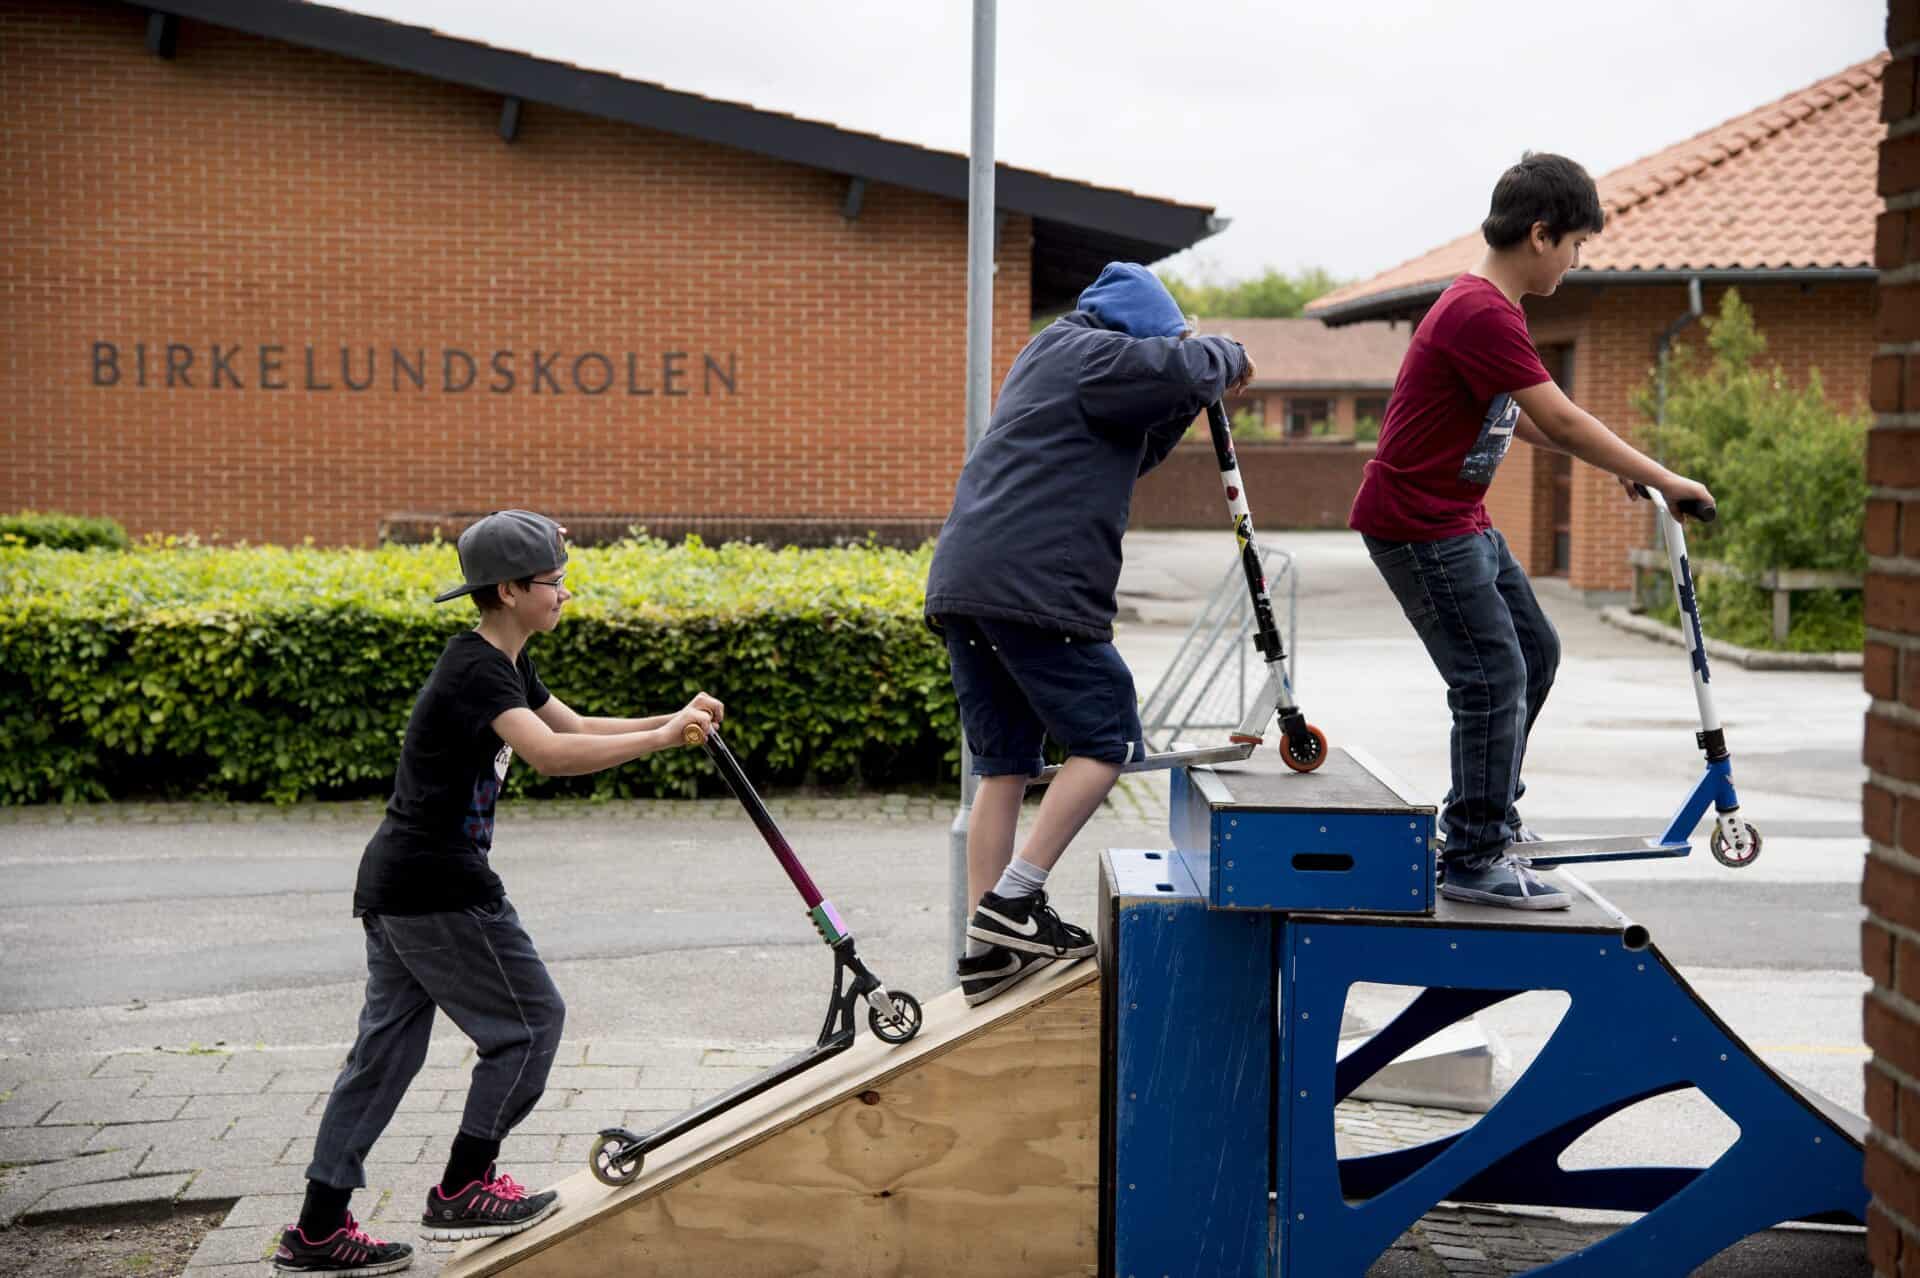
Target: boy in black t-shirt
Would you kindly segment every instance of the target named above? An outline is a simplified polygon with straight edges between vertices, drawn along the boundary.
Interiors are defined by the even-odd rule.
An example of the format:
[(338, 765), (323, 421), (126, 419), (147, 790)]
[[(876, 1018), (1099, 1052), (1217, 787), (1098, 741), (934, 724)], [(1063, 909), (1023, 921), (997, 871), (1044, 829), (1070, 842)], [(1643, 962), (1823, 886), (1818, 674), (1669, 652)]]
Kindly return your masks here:
[(677, 713), (637, 719), (583, 718), (549, 693), (524, 647), (531, 634), (553, 630), (570, 595), (564, 586), (565, 530), (537, 513), (510, 509), (488, 515), (463, 532), (457, 544), (464, 581), (435, 602), (472, 594), (482, 616), (477, 627), (452, 637), (411, 710), (388, 811), (361, 859), (353, 905), (365, 931), (369, 976), (356, 1039), (322, 1116), (301, 1217), (283, 1231), (273, 1259), (276, 1273), (385, 1274), (411, 1264), (411, 1247), (370, 1238), (346, 1210), (351, 1191), (365, 1184), (363, 1163), (426, 1057), (435, 1008), (443, 1009), (479, 1049), (464, 1113), (440, 1184), (428, 1191), (421, 1234), (437, 1240), (517, 1234), (556, 1209), (556, 1193), (531, 1194), (492, 1166), (505, 1136), (533, 1108), (544, 1089), (565, 1016), (563, 1002), (489, 863), (496, 798), (516, 753), (543, 775), (578, 775), (610, 768), (660, 749), (682, 745), (687, 725), (708, 729), (723, 717), (722, 703), (703, 692)]

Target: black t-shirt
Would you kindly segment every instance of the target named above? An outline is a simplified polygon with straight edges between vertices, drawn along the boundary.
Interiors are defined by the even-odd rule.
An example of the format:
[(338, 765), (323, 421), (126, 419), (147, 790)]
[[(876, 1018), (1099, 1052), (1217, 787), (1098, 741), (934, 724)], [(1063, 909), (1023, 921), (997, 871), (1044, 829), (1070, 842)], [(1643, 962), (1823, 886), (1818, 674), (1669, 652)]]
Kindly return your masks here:
[(551, 698), (524, 648), (515, 662), (471, 629), (451, 638), (412, 708), (385, 818), (362, 854), (353, 903), (354, 913), (405, 915), (451, 911), (496, 900), (505, 894), (502, 882), (489, 866), (496, 800), (514, 755), (490, 726), (501, 713), (520, 707), (536, 710)]

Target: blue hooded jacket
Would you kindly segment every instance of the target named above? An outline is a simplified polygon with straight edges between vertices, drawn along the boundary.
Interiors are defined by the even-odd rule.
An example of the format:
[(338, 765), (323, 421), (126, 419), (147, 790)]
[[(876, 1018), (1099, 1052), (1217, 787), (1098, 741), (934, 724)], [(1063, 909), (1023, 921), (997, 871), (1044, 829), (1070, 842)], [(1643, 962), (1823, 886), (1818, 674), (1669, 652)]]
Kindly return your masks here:
[(1247, 357), (1237, 342), (1221, 337), (1180, 338), (1187, 321), (1157, 278), (1138, 264), (1114, 263), (1079, 298), (1079, 309), (1048, 326), (1019, 354), (1002, 385), (989, 426), (963, 468), (929, 573), (925, 611), (932, 624), (945, 614), (1007, 619), (1100, 642), (1111, 639), (1124, 534), (1135, 480), (1166, 458), (1200, 411), (1246, 371)]

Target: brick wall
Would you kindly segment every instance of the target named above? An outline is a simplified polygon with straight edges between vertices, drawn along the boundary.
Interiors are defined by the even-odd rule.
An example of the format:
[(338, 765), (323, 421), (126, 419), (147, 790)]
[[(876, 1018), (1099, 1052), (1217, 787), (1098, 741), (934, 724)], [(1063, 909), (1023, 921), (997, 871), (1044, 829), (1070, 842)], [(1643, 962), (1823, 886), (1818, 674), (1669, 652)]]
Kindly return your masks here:
[[(366, 542), (392, 513), (483, 510), (516, 503), (566, 514), (701, 518), (937, 520), (946, 512), (964, 448), (965, 205), (877, 184), (853, 222), (840, 216), (846, 182), (828, 173), (529, 103), (513, 144), (497, 136), (497, 96), (183, 21), (171, 62), (145, 52), (145, 12), (117, 5), (29, 0), (0, 10), (0, 190), (6, 193), (0, 362), (8, 395), (0, 505), (115, 516), (133, 528), (277, 541)], [(997, 382), (1028, 333), (1030, 224), (1015, 217), (1004, 226), (996, 286)], [(192, 355), (166, 387), (169, 343)], [(511, 390), (490, 362), (510, 350)]]
[[(1301, 442), (1237, 442), (1235, 450), (1256, 529), (1346, 528), (1348, 512), (1360, 482), (1362, 468), (1373, 452), (1371, 446)], [(1130, 528), (1199, 529), (1230, 526), (1218, 465), (1202, 419), (1185, 442), (1137, 484), (1131, 511)]]
[[(1738, 288), (1768, 342), (1765, 361), (1778, 364), (1791, 382), (1803, 385), (1811, 368), (1818, 368), (1830, 402), (1844, 409), (1863, 409), (1872, 352), (1873, 287), (1863, 283), (1816, 285), (1745, 285)], [(1640, 445), (1644, 419), (1631, 401), (1655, 365), (1658, 334), (1688, 309), (1684, 285), (1606, 288), (1593, 297), (1575, 354), (1575, 400), (1622, 435)], [(1615, 480), (1590, 466), (1573, 467), (1571, 585), (1590, 591), (1622, 591), (1631, 585), (1624, 554), (1631, 547), (1652, 544), (1649, 508), (1628, 503)], [(1709, 317), (1718, 311), (1725, 289), (1704, 288), (1703, 305)], [(1676, 342), (1699, 349), (1703, 330), (1697, 323), (1682, 331)]]
[(1873, 1055), (1866, 1069), (1867, 1111), (1874, 1128), (1867, 1148), (1866, 1179), (1874, 1200), (1869, 1210), (1869, 1253), (1876, 1273), (1886, 1278), (1920, 1272), (1920, 105), (1915, 102), (1916, 67), (1920, 65), (1920, 0), (1891, 0), (1887, 36), (1894, 58), (1884, 80), (1883, 116), (1891, 127), (1881, 150), (1880, 187), (1887, 210), (1880, 220), (1875, 258), (1882, 272), (1871, 383), (1876, 421), (1868, 445), (1868, 484), (1865, 686), (1872, 699), (1866, 716), (1864, 756), (1870, 774), (1863, 793), (1863, 822), (1870, 844), (1863, 889), (1868, 916), (1862, 927), (1863, 966), (1874, 985), (1865, 1002), (1865, 1035)]

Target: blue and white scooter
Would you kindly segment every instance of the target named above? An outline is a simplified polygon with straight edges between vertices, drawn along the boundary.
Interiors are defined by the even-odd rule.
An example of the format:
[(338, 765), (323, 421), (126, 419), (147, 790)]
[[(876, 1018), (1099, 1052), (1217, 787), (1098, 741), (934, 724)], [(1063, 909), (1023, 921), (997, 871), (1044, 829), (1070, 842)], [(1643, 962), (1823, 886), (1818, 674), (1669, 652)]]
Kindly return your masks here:
[[(1756, 828), (1740, 819), (1739, 802), (1732, 779), (1730, 755), (1710, 689), (1711, 676), (1684, 533), (1661, 493), (1636, 484), (1637, 491), (1654, 503), (1668, 557), (1701, 725), (1695, 739), (1705, 754), (1705, 771), (1659, 836), (1526, 843), (1523, 849), (1531, 866), (1540, 869), (1581, 862), (1686, 856), (1691, 850), (1690, 837), (1710, 804), (1715, 810), (1715, 825), (1708, 843), (1714, 859), (1731, 868), (1745, 868), (1759, 856), (1762, 840)], [(1710, 523), (1717, 515), (1713, 506), (1689, 502), (1679, 505), (1679, 514)]]

